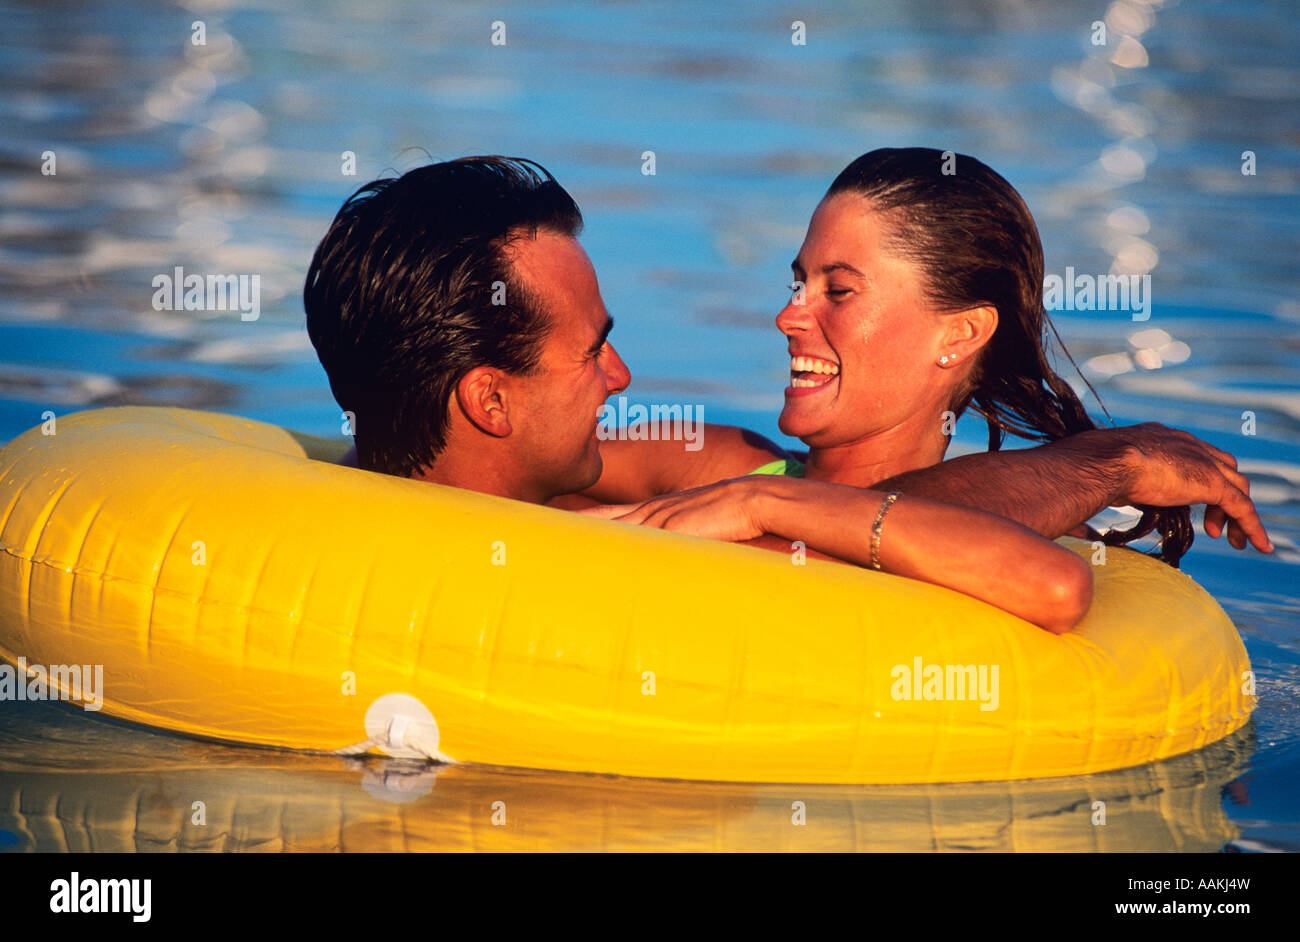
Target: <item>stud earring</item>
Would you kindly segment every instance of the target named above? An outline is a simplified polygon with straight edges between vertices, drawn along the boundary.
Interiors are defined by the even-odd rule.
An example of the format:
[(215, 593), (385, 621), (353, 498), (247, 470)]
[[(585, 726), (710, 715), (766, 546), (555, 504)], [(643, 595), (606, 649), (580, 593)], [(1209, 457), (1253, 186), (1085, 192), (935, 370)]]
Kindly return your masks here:
[(941, 356), (939, 360), (939, 365), (946, 365), (950, 360), (957, 360), (957, 354), (952, 354), (951, 356), (947, 355)]

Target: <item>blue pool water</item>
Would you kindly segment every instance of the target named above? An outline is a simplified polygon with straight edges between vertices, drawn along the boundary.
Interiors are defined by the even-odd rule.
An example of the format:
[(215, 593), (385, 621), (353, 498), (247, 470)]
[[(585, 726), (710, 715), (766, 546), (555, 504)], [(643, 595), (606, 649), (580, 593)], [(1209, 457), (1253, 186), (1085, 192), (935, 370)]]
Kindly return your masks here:
[[(491, 848), (1300, 850), (1300, 297), (1296, 261), (1300, 240), (1300, 31), (1291, 2), (909, 2), (805, 4), (806, 45), (793, 45), (789, 6), (768, 0), (735, 5), (619, 4), (600, 10), (554, 2), (463, 3), (446, 10), (421, 2), (23, 3), (0, 3), (0, 423), (5, 441), (54, 412), (129, 402), (231, 411), (325, 436), (338, 434), (339, 416), (302, 327), (300, 284), (313, 248), (343, 199), (363, 181), (434, 158), (493, 152), (533, 157), (552, 170), (585, 210), (585, 236), (639, 400), (702, 403), (709, 420), (745, 424), (773, 437), (787, 372), (784, 338), (772, 327), (809, 214), (834, 175), (854, 156), (878, 146), (921, 144), (977, 155), (1024, 194), (1043, 234), (1048, 270), (1151, 275), (1152, 318), (1136, 324), (1126, 312), (1057, 312), (1058, 330), (1118, 424), (1152, 420), (1187, 429), (1237, 455), (1278, 551), (1269, 558), (1199, 536), (1183, 568), (1218, 598), (1240, 628), (1259, 679), (1260, 706), (1247, 730), (1203, 752), (1135, 770), (1047, 782), (875, 789), (701, 786), (487, 769), (423, 769), (201, 744), (47, 705), (0, 703), (0, 849), (388, 849)], [(151, 278), (175, 268), (261, 275), (261, 317), (153, 310)], [(492, 828), (478, 810), (507, 793), (530, 822), (521, 830)], [(786, 827), (792, 799), (824, 811), (806, 831)], [(952, 454), (978, 449), (984, 440), (973, 417), (962, 421)], [(1087, 820), (1096, 799), (1113, 809), (1105, 830)], [(211, 825), (192, 824), (192, 801), (204, 800)], [(1096, 20), (1108, 26), (1106, 46), (1092, 45)], [(505, 45), (490, 43), (495, 20), (506, 24)], [(342, 174), (343, 152), (355, 154), (356, 176)], [(642, 174), (643, 152), (655, 152), (656, 174)], [(194, 21), (204, 22), (206, 44), (192, 45)], [(40, 173), (48, 150), (58, 173)]]

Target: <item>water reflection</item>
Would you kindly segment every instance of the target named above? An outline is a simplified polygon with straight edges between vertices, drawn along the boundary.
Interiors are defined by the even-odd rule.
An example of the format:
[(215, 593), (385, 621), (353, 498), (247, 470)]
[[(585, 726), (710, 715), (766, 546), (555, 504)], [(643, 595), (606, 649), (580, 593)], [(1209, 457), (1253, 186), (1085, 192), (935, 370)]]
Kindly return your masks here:
[(234, 384), (204, 377), (161, 373), (149, 375), (117, 377), (96, 373), (0, 363), (0, 397), (36, 404), (40, 407), (141, 405), (186, 408), (215, 409), (233, 402), (239, 389)]
[[(84, 721), (73, 734), (44, 704), (17, 735), (28, 755), (22, 763), (0, 760), (0, 837), (0, 849), (47, 851), (454, 851), (1218, 851), (1240, 834), (1223, 810), (1223, 794), (1246, 795), (1239, 777), (1254, 746), (1253, 725), (1200, 752), (1159, 763), (1103, 774), (1036, 781), (930, 786), (739, 785), (643, 780), (469, 766), (440, 767), (400, 760), (354, 760), (235, 748), (185, 740), (102, 721)], [(72, 738), (78, 741), (79, 767), (65, 770)], [(14, 742), (0, 742), (0, 755), (11, 754)]]

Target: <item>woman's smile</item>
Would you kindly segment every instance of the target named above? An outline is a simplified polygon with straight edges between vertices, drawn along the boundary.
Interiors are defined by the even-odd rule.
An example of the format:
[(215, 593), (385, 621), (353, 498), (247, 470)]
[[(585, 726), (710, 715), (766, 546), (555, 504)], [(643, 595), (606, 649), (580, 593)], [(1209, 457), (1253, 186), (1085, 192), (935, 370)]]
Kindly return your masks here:
[(840, 370), (839, 364), (826, 358), (802, 355), (791, 357), (790, 368), (790, 382), (786, 389), (786, 396), (809, 395), (836, 385), (838, 381)]

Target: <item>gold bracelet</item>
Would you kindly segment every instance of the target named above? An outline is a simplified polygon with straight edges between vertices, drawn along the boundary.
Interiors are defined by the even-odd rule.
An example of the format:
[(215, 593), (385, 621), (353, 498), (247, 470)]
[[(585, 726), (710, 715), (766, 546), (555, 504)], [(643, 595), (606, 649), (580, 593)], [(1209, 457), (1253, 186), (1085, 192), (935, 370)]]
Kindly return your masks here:
[(871, 542), (871, 567), (876, 570), (880, 570), (879, 549), (883, 521), (886, 513), (896, 500), (901, 496), (900, 492), (889, 492), (883, 501), (872, 527)]

